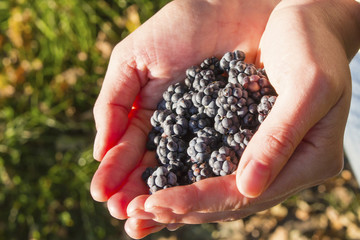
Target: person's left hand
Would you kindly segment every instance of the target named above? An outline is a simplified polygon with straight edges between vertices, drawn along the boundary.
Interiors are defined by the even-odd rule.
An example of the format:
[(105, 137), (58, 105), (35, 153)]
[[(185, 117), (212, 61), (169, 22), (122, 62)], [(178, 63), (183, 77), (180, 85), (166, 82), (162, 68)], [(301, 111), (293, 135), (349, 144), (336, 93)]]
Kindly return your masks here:
[[(343, 165), (343, 153), (342, 142), (349, 106), (351, 90), (348, 64), (359, 45), (351, 40), (353, 23), (346, 14), (346, 7), (334, 8), (333, 1), (295, 1), (281, 2), (271, 15), (259, 47), (261, 51), (259, 58), (264, 64), (270, 80), (279, 94), (278, 99), (272, 111), (253, 138), (245, 151), (236, 174), (222, 177), (206, 179), (190, 185), (161, 190), (151, 195), (138, 196), (128, 205), (127, 212), (129, 217), (125, 226), (127, 233), (134, 238), (139, 238), (167, 226), (172, 229), (182, 225), (235, 220), (274, 206), (300, 190), (316, 185), (339, 173)], [(261, 186), (261, 181), (250, 175), (243, 177), (239, 174), (252, 159), (258, 160), (270, 174), (265, 186)], [(345, 22), (347, 27), (340, 29), (340, 19)], [(256, 176), (261, 178), (261, 168)], [(352, 5), (351, 1), (343, 2)], [(313, 16), (318, 17), (315, 23)], [(269, 136), (275, 136), (269, 140)]]

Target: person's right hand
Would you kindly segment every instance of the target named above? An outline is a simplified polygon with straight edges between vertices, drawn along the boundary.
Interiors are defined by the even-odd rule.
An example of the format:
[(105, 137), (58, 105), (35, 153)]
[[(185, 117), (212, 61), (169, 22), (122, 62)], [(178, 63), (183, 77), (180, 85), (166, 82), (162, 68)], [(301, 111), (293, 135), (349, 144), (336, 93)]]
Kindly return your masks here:
[(149, 119), (164, 91), (170, 84), (184, 80), (185, 76), (185, 70), (192, 65), (199, 64), (203, 59), (213, 56), (221, 56), (226, 52), (238, 49), (246, 52), (246, 62), (255, 62), (260, 39), (272, 10), (278, 0), (254, 0), (250, 1), (230, 0), (223, 1), (219, 0), (210, 1), (204, 0), (178, 0), (170, 3), (134, 32), (118, 44), (113, 51), (101, 91), (94, 107), (94, 113), (97, 131), (94, 149), (94, 158), (102, 162), (94, 175), (91, 185), (91, 194), (96, 201), (108, 201), (109, 212), (115, 217), (121, 219), (127, 218), (126, 209), (129, 202), (138, 195), (149, 193), (140, 176), (146, 167), (156, 165), (154, 153), (146, 152), (145, 144), (151, 127)]

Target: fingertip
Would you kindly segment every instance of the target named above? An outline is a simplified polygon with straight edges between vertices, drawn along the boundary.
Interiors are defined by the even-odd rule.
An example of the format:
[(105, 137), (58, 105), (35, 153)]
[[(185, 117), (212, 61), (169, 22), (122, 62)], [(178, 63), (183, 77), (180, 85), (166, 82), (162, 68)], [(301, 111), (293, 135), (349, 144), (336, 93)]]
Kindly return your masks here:
[(101, 132), (97, 132), (95, 138), (94, 143), (93, 154), (93, 158), (98, 161), (101, 161), (103, 157), (104, 153), (103, 148), (104, 148), (101, 144), (100, 138), (101, 140), (100, 133)]
[(164, 224), (158, 223), (152, 220), (145, 220), (133, 218), (130, 218), (125, 222), (124, 229), (129, 236), (134, 239), (139, 239), (143, 238), (148, 235), (159, 231), (166, 227), (166, 225)]
[(175, 231), (179, 229), (181, 227), (185, 225), (186, 224), (178, 223), (172, 223), (174, 224), (169, 224), (167, 225), (167, 229), (170, 231)]
[(90, 186), (90, 193), (94, 200), (100, 202), (104, 202), (108, 200), (112, 194), (110, 192), (113, 187), (110, 187), (106, 184), (108, 183), (108, 179), (107, 172), (103, 170), (103, 165), (104, 161), (102, 161), (99, 167), (95, 173), (92, 179)]
[(155, 197), (151, 196), (145, 200), (144, 205), (144, 210), (148, 212), (151, 212), (157, 205), (155, 200), (154, 202), (153, 198)]
[(91, 182), (90, 189), (90, 193), (92, 197), (95, 201), (102, 202), (104, 202), (108, 200), (108, 198), (105, 193), (103, 188), (99, 187), (98, 183), (97, 183), (95, 175), (96, 175), (96, 172)]
[[(174, 208), (173, 210), (174, 205), (177, 205), (178, 201), (171, 197), (169, 197), (169, 195), (174, 196), (181, 196), (177, 190), (176, 187), (171, 187), (173, 188), (163, 189), (161, 190), (156, 192), (149, 196), (144, 200), (143, 207), (144, 211), (151, 213), (160, 212), (166, 212), (171, 211), (169, 212), (174, 212), (174, 211), (178, 213)], [(186, 186), (182, 186), (183, 188)], [(171, 202), (169, 201), (171, 198)]]
[(119, 140), (124, 134), (128, 126), (128, 114), (130, 110), (128, 108), (120, 106), (101, 103), (99, 103), (97, 108), (101, 110), (96, 110), (95, 119), (97, 131), (94, 142), (94, 148), (93, 155), (94, 159), (100, 161), (104, 158), (108, 151), (118, 144)]
[(269, 183), (271, 170), (269, 166), (265, 165), (258, 161), (254, 160), (250, 160), (243, 170), (238, 174), (237, 179), (237, 185), (239, 192), (243, 195), (248, 198), (255, 198), (261, 195), (265, 190)]
[(112, 216), (115, 218), (122, 220), (127, 219), (128, 217), (126, 210), (129, 203), (129, 201), (127, 197), (122, 193), (120, 192), (121, 193), (117, 193), (110, 197), (107, 202), (107, 207), (111, 216)]
[(136, 214), (135, 213), (139, 210), (144, 210), (144, 205), (146, 201), (149, 197), (149, 195), (140, 195), (132, 200), (128, 205), (126, 211), (127, 211), (127, 215), (131, 217), (135, 217)]

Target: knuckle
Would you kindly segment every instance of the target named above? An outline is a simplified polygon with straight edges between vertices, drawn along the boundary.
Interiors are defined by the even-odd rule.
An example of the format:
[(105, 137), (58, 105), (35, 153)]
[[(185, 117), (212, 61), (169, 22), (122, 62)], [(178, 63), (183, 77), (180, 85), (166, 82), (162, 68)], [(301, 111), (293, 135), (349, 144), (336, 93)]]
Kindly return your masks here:
[(322, 70), (321, 69), (317, 69), (314, 75), (314, 79), (318, 79), (320, 80), (313, 83), (313, 87), (315, 91), (319, 91), (320, 88), (321, 90), (318, 95), (322, 95), (325, 97), (321, 99), (334, 99), (334, 101), (338, 99), (344, 84), (340, 84), (338, 80), (336, 82), (334, 78), (330, 76)]
[(272, 132), (267, 134), (264, 138), (264, 144), (265, 148), (263, 149), (263, 153), (271, 159), (286, 159), (290, 158), (291, 155), (295, 149), (297, 145), (297, 140), (298, 138), (296, 133), (295, 132), (295, 128), (289, 127), (291, 128), (287, 127), (286, 128), (282, 127), (282, 128), (273, 129)]

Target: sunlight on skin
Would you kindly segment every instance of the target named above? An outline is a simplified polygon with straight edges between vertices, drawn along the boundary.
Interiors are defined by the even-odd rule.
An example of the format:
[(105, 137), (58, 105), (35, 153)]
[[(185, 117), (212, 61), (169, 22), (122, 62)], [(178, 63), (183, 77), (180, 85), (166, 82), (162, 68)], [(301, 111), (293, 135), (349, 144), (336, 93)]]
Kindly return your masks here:
[[(288, 0), (279, 4), (267, 23), (269, 15), (275, 2), (263, 7), (260, 1), (228, 1), (224, 2), (212, 1), (173, 1), (126, 39), (119, 44), (113, 52), (107, 75), (94, 111), (99, 134), (95, 148), (97, 152), (94, 157), (102, 161), (92, 181), (91, 192), (95, 200), (107, 202), (112, 216), (123, 219), (130, 215), (124, 228), (131, 237), (140, 238), (163, 228), (169, 223), (202, 223), (237, 219), (273, 206), (300, 190), (317, 184), (337, 174), (343, 167), (342, 141), (350, 100), (350, 79), (348, 62), (359, 47), (359, 43), (350, 42), (360, 31), (355, 31), (355, 17), (350, 19), (348, 13), (357, 11), (354, 1), (344, 0), (346, 7), (337, 7), (337, 1)], [(268, 75), (279, 96), (271, 112), (252, 139), (242, 157), (236, 174), (223, 177), (208, 179), (191, 185), (162, 190), (148, 197), (145, 185), (139, 177), (146, 167), (155, 164), (154, 155), (143, 154), (145, 150), (146, 133), (150, 130), (149, 121), (151, 111), (168, 85), (183, 78), (186, 67), (213, 55), (219, 55), (237, 49), (244, 50), (249, 57), (245, 61), (257, 61), (265, 66)], [(138, 115), (128, 123), (128, 112), (135, 100)], [(345, 28), (328, 21), (330, 16), (336, 19), (346, 19)], [(251, 173), (263, 176), (264, 180), (254, 181)], [(322, 7), (329, 8), (328, 16), (323, 15)], [(261, 166), (262, 171), (251, 169), (255, 166)], [(177, 33), (181, 33), (182, 39), (178, 38)], [(118, 118), (108, 120), (109, 116)], [(308, 21), (317, 22), (311, 25)]]

